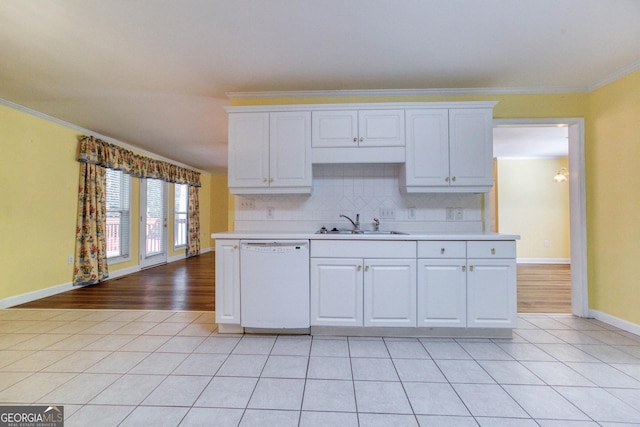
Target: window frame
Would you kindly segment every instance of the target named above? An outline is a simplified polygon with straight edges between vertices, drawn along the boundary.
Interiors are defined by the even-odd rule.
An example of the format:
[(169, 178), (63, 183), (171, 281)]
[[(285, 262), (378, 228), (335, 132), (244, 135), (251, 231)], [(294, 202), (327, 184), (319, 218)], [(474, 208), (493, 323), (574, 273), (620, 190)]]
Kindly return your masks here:
[[(174, 201), (173, 218), (174, 216), (173, 225), (173, 249), (176, 250), (186, 249), (188, 242), (188, 214), (189, 192), (189, 184), (176, 184), (174, 186)], [(180, 228), (178, 223), (180, 215), (184, 215), (184, 225), (184, 243), (176, 244), (178, 233)], [(184, 211), (179, 210), (179, 203), (176, 203), (177, 199), (176, 195), (178, 187), (184, 187), (184, 191), (181, 191), (180, 196), (184, 195), (185, 209)]]
[[(132, 183), (131, 176), (115, 169), (107, 169), (107, 183), (105, 191), (106, 216), (107, 228), (106, 232), (108, 236), (109, 213), (119, 213), (121, 218), (127, 218), (128, 228), (126, 232), (128, 239), (124, 238), (124, 233), (120, 232), (120, 249), (126, 245), (128, 250), (126, 255), (122, 255), (122, 250), (120, 250), (120, 254), (115, 256), (107, 256), (108, 265), (131, 261), (132, 243)], [(122, 202), (126, 196), (128, 209), (123, 208), (115, 209), (110, 209), (108, 201), (109, 197), (107, 193), (109, 191), (108, 178), (110, 171), (120, 173), (119, 185), (119, 191), (122, 192), (123, 186), (123, 182), (127, 181), (126, 185), (128, 188), (128, 195), (120, 194), (121, 202)]]

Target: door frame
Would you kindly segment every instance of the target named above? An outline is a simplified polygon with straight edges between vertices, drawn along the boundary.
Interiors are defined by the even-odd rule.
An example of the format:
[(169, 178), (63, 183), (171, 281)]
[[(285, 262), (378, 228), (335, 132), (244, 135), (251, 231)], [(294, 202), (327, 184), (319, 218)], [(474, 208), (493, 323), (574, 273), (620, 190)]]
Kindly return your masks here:
[[(584, 118), (522, 118), (520, 119), (493, 119), (493, 126), (562, 125), (567, 125), (568, 129), (569, 196), (570, 202), (570, 241), (572, 314), (581, 317), (589, 317), (588, 293), (587, 258), (586, 201), (584, 131)], [(490, 218), (489, 204), (485, 202), (485, 218)]]
[(158, 180), (161, 182), (163, 191), (163, 209), (164, 217), (162, 220), (162, 237), (164, 250), (163, 253), (153, 255), (149, 257), (146, 256), (146, 227), (144, 223), (146, 219), (147, 193), (147, 179), (153, 178), (140, 178), (140, 187), (139, 202), (140, 210), (139, 265), (140, 269), (150, 268), (162, 264), (167, 263), (168, 259), (168, 186), (166, 181)]

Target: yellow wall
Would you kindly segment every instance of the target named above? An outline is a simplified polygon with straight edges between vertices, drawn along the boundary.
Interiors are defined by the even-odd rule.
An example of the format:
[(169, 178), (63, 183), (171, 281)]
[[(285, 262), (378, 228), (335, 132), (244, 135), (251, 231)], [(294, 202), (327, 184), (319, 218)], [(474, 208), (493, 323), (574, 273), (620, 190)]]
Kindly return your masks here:
[[(561, 167), (567, 167), (567, 158), (563, 159), (517, 159), (498, 159), (498, 206), (499, 232), (509, 234), (518, 234), (522, 237), (517, 243), (517, 258), (570, 259), (569, 192), (569, 183), (556, 183), (551, 180)], [(543, 245), (546, 240), (549, 246)]]
[(0, 254), (2, 269), (0, 276), (0, 299), (70, 282), (73, 275), (73, 265), (68, 265), (68, 256), (74, 255), (79, 168), (77, 160), (78, 132), (5, 106), (0, 105), (0, 227), (1, 231)]
[(589, 277), (589, 304), (591, 308), (640, 325), (640, 281), (637, 267), (640, 256), (640, 170), (638, 163), (640, 159), (640, 70), (590, 93), (591, 111), (588, 122), (586, 159), (587, 167), (587, 226)]
[[(0, 257), (3, 267), (0, 277), (0, 300), (60, 285), (69, 284), (73, 277), (73, 265), (68, 264), (68, 256), (75, 256), (75, 236), (79, 166), (77, 159), (78, 138), (81, 132), (33, 115), (0, 104), (0, 218), (1, 239), (0, 243)], [(211, 235), (212, 176), (202, 173), (200, 193), (201, 248), (205, 250), (212, 247)], [(132, 178), (132, 226), (131, 261), (110, 265), (110, 273), (137, 266), (139, 251), (139, 219), (139, 179)], [(169, 184), (170, 201), (169, 234), (169, 257), (180, 255), (184, 250), (174, 252), (172, 247), (173, 237), (172, 231), (173, 185)], [(227, 208), (226, 203), (223, 208), (226, 215)]]

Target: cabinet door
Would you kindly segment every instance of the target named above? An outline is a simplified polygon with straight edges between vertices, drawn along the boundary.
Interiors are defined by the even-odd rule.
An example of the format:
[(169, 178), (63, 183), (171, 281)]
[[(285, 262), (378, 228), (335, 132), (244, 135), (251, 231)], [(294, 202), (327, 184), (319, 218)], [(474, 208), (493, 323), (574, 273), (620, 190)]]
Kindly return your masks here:
[(364, 276), (364, 326), (389, 326), (416, 327), (416, 259), (365, 259)]
[(493, 186), (493, 144), (492, 109), (451, 109), (449, 113), (450, 169), (450, 182), (452, 186)]
[(516, 269), (516, 259), (468, 259), (467, 286), (467, 323), (468, 327), (507, 328), (516, 328), (517, 320)]
[(362, 326), (363, 289), (362, 284), (363, 277), (362, 266), (362, 259), (311, 258), (311, 279), (310, 284), (311, 288), (310, 301), (311, 325), (334, 326)]
[(229, 117), (229, 147), (228, 184), (230, 188), (237, 187), (269, 187), (269, 113), (231, 113)]
[(311, 160), (310, 146), (311, 142), (311, 112), (279, 112), (270, 114), (270, 187), (311, 187), (312, 183)]
[(215, 264), (215, 304), (216, 322), (234, 324), (240, 325), (240, 261), (239, 240), (228, 240), (216, 240)]
[(466, 327), (467, 296), (466, 269), (466, 259), (419, 259), (418, 264), (418, 284), (417, 288), (418, 296), (418, 319), (417, 323), (419, 327)]
[(358, 112), (354, 110), (352, 111), (314, 111), (312, 114), (312, 147), (357, 147), (358, 131)]
[(405, 146), (405, 137), (404, 110), (363, 110), (358, 113), (359, 134), (358, 143), (360, 147), (378, 147), (401, 146)]
[(424, 109), (422, 110), (406, 110), (406, 158), (405, 169), (407, 186), (449, 186), (449, 134), (448, 109)]

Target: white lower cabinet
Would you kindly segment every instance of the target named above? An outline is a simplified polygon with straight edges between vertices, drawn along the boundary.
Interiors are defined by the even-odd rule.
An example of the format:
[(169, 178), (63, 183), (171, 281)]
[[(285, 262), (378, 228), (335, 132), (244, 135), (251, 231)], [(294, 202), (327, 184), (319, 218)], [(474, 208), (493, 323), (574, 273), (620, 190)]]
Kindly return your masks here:
[(239, 240), (227, 239), (222, 240), (218, 239), (215, 244), (215, 279), (216, 315), (216, 323), (221, 324), (233, 324), (240, 325), (240, 259)]
[(416, 326), (416, 259), (364, 259), (364, 326)]
[(509, 328), (515, 327), (517, 321), (515, 241), (420, 241), (418, 245), (418, 326), (429, 327)]
[(311, 240), (311, 326), (416, 326), (416, 242), (398, 241), (333, 241)]
[(417, 308), (418, 314), (417, 323), (418, 327), (467, 327), (467, 292), (466, 259), (419, 259), (418, 264), (417, 287), (418, 301)]
[(416, 259), (373, 259), (351, 258), (311, 258), (311, 326), (415, 326), (416, 322)]
[(325, 326), (363, 326), (363, 292), (362, 281), (363, 277), (362, 264), (362, 259), (334, 258), (311, 258), (310, 297), (310, 324)]
[(468, 259), (467, 278), (467, 327), (497, 328), (515, 328), (517, 324), (517, 314), (516, 263), (515, 259)]

